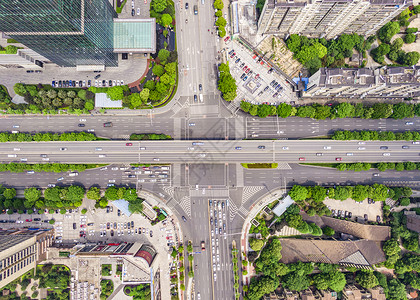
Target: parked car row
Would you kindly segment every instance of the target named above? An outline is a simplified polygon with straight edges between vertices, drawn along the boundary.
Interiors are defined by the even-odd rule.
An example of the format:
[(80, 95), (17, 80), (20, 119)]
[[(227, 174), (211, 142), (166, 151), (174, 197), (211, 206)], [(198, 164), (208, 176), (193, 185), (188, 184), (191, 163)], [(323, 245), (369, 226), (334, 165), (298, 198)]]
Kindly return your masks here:
[[(81, 88), (84, 87), (91, 87), (92, 85), (92, 80), (78, 80), (80, 81), (72, 80), (59, 80), (57, 81), (52, 81), (51, 86), (60, 88), (77, 87)], [(122, 80), (95, 80), (94, 85), (94, 86), (99, 87), (106, 87), (119, 86), (124, 85), (124, 81)], [(98, 75), (94, 78), (97, 79), (100, 75)]]

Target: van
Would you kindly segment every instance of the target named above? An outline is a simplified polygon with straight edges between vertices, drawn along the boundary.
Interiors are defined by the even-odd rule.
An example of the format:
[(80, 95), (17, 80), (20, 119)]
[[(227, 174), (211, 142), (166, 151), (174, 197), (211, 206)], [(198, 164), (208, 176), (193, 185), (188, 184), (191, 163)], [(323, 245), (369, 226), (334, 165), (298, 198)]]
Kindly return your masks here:
[(71, 177), (77, 176), (80, 174), (77, 172), (72, 172), (68, 175)]
[(18, 156), (15, 154), (8, 154), (9, 159), (10, 158), (14, 158)]
[(168, 170), (171, 168), (168, 166), (162, 166), (161, 169), (164, 170)]
[(200, 102), (203, 102), (203, 96), (204, 95), (200, 94), (199, 95)]

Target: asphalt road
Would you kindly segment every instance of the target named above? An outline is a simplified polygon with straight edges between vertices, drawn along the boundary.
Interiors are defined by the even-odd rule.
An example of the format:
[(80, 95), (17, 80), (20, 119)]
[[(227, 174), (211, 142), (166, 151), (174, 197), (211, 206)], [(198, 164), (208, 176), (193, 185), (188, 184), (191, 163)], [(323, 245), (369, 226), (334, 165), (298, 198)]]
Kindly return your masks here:
[[(75, 163), (191, 163), (260, 162), (296, 162), (300, 161), (313, 162), (335, 162), (339, 160), (343, 162), (373, 162), (386, 161), (390, 162), (405, 161), (419, 161), (420, 145), (413, 142), (399, 141), (368, 141), (364, 142), (350, 141), (318, 140), (291, 140), (285, 141), (265, 140), (223, 141), (136, 141), (130, 142), (131, 146), (123, 141), (64, 142), (34, 142), (26, 143), (18, 142), (0, 143), (0, 159), (4, 162), (16, 162), (23, 161), (29, 163), (48, 162)], [(379, 149), (384, 146), (388, 149)]]

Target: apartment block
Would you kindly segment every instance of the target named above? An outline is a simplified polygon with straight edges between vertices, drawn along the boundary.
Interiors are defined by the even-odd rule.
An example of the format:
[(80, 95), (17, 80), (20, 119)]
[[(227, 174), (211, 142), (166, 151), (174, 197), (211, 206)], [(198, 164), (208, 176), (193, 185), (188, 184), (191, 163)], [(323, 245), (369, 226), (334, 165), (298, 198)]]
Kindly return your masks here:
[(310, 37), (319, 38), (323, 37), (329, 39), (334, 38), (343, 33), (357, 33), (363, 35), (370, 35), (375, 33), (379, 28), (399, 14), (402, 11), (412, 4), (412, 0), (305, 0), (267, 0), (265, 4), (258, 23), (258, 34), (262, 35), (269, 34), (276, 34), (285, 38), (291, 34), (301, 34)]
[(336, 68), (332, 69), (326, 68), (322, 68), (310, 77), (307, 86), (307, 90), (303, 92), (302, 97), (329, 97), (362, 98), (409, 98), (407, 97), (418, 98), (420, 95), (420, 67), (382, 67), (377, 69), (361, 68)]
[(43, 230), (17, 229), (15, 230), (4, 230), (0, 231), (0, 288), (2, 288), (6, 285), (24, 274), (35, 267), (37, 263), (45, 259), (46, 257), (47, 248), (53, 244), (53, 230)]

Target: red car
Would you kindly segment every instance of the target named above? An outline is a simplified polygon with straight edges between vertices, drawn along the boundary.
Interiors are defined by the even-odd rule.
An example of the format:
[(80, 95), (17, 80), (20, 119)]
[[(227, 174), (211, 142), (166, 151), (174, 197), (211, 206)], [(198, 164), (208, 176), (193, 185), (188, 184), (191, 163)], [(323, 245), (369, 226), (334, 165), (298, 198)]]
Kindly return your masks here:
[(258, 79), (260, 75), (258, 74), (256, 74), (255, 79)]
[(83, 224), (79, 226), (82, 228), (86, 228), (87, 227), (86, 224)]
[(232, 58), (237, 54), (235, 52), (229, 57)]
[(243, 71), (245, 71), (249, 68), (247, 66), (244, 66)]
[(338, 157), (334, 160), (338, 161), (342, 161), (342, 158), (340, 157)]
[(305, 161), (307, 159), (305, 157), (301, 157), (300, 156), (299, 161)]
[(224, 40), (224, 42), (227, 42), (228, 41), (230, 37), (228, 35)]
[(134, 144), (130, 143), (126, 143), (126, 146), (132, 146)]
[(32, 222), (32, 219), (26, 219), (26, 222)]
[(253, 58), (254, 60), (257, 56), (258, 55), (253, 55), (252, 59)]

